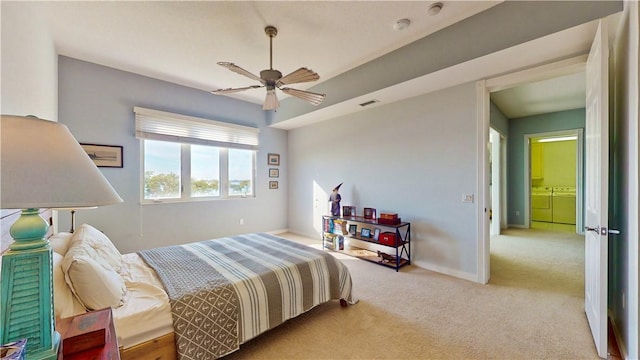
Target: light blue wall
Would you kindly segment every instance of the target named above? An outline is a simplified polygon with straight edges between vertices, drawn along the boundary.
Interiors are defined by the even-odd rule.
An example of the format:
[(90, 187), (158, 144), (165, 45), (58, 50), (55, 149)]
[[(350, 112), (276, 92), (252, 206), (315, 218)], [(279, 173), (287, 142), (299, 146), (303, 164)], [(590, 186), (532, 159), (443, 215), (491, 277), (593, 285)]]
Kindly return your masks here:
[[(513, 119), (509, 119), (509, 125), (507, 158), (508, 204), (508, 225), (524, 226), (525, 202), (525, 193), (524, 189), (525, 179), (524, 159), (525, 143), (524, 135), (573, 129), (584, 129), (585, 125), (585, 110), (583, 108), (559, 112)], [(515, 215), (518, 211), (519, 216)]]
[(354, 205), (361, 216), (364, 207), (374, 207), (379, 212), (396, 212), (403, 220), (411, 222), (412, 238), (412, 263), (425, 268), (472, 280), (476, 280), (477, 264), (477, 203), (462, 203), (462, 194), (475, 194), (478, 184), (477, 161), (476, 84), (470, 83), (443, 90), (289, 131), (290, 186), (289, 191), (289, 227), (296, 232), (320, 239), (321, 215), (327, 213), (328, 195), (336, 184), (344, 182), (341, 188), (342, 205)]
[[(286, 131), (267, 127), (265, 113), (259, 105), (224, 97), (214, 96), (206, 92), (62, 56), (59, 59), (59, 121), (67, 125), (79, 142), (124, 146), (124, 168), (99, 168), (125, 201), (121, 204), (77, 212), (77, 224), (90, 223), (106, 233), (121, 251), (125, 252), (171, 244), (182, 243), (241, 233), (287, 229), (287, 142)], [(141, 177), (140, 141), (134, 137), (134, 106), (138, 106), (181, 114), (258, 127), (260, 131), (260, 150), (257, 154), (256, 198), (160, 204), (140, 205)], [(281, 154), (280, 185), (278, 190), (268, 190), (267, 152)], [(60, 229), (65, 230), (70, 222), (69, 215), (60, 212)], [(240, 225), (240, 218), (244, 218), (244, 225)]]

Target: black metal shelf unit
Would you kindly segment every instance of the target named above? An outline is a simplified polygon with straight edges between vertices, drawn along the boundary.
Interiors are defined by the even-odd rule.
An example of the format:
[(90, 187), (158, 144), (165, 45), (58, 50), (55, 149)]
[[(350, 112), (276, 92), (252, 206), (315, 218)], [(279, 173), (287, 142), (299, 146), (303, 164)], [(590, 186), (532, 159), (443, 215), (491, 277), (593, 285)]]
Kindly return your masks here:
[[(322, 215), (322, 237), (323, 249), (328, 249), (341, 252), (346, 254), (352, 256), (381, 265), (393, 268), (397, 271), (402, 267), (411, 263), (411, 224), (408, 222), (401, 222), (397, 224), (391, 224), (372, 219), (357, 216), (351, 217), (344, 217), (338, 216)], [(346, 224), (353, 223), (361, 226), (366, 225), (392, 230), (395, 234), (395, 244), (382, 243), (378, 240), (364, 237), (354, 234), (335, 233), (336, 229), (333, 223), (336, 219), (346, 222)], [(342, 236), (364, 242), (370, 243), (395, 249), (395, 262), (385, 260), (380, 258), (377, 253), (371, 251), (355, 248), (351, 248), (345, 247), (343, 251), (335, 246), (327, 247), (329, 238), (335, 237), (337, 235)]]

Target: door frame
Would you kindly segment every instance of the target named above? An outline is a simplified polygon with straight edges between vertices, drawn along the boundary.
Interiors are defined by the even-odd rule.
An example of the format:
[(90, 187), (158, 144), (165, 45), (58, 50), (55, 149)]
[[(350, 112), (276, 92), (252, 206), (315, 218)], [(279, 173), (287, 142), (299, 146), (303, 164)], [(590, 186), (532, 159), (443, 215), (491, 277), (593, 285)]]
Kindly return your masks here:
[(530, 151), (530, 142), (532, 138), (577, 135), (576, 146), (576, 214), (576, 233), (584, 236), (584, 218), (583, 214), (584, 184), (584, 130), (580, 128), (576, 129), (563, 130), (550, 132), (526, 134), (524, 136), (524, 193), (525, 197), (524, 218), (526, 228), (530, 228), (531, 224), (531, 198)]
[(488, 169), (489, 161), (488, 156), (490, 117), (490, 93), (530, 82), (534, 82), (585, 71), (587, 56), (586, 54), (567, 59), (485, 80), (481, 80), (476, 83), (477, 123), (478, 132), (477, 147), (478, 160), (477, 174), (478, 182), (477, 191), (478, 195), (477, 208), (478, 219), (477, 226), (478, 239), (477, 244), (477, 277), (476, 282), (484, 284), (489, 283), (490, 273), (490, 247), (489, 218), (487, 208), (489, 197), (489, 188)]

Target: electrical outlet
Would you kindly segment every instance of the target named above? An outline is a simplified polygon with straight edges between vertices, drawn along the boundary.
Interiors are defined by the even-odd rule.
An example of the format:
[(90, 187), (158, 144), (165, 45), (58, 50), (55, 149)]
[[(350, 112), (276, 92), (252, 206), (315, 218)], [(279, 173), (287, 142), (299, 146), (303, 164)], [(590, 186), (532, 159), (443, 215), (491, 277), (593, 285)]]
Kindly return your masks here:
[(244, 219), (242, 218), (240, 218), (239, 223), (240, 225), (244, 225)]
[(520, 216), (520, 212), (518, 211), (516, 211), (515, 214), (518, 218)]
[(474, 195), (472, 194), (462, 194), (462, 202), (465, 203), (473, 203), (474, 201)]

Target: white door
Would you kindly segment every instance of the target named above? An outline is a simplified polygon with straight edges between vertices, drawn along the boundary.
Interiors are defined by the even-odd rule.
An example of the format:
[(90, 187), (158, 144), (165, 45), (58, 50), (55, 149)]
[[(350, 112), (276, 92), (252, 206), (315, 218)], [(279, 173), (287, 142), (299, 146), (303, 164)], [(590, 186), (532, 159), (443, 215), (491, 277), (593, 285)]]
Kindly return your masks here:
[(609, 138), (608, 127), (608, 59), (609, 55), (606, 22), (600, 21), (596, 35), (591, 48), (586, 67), (586, 137), (585, 145), (586, 159), (585, 194), (585, 231), (585, 257), (585, 309), (598, 354), (602, 358), (607, 358), (607, 303), (608, 213), (608, 142)]

